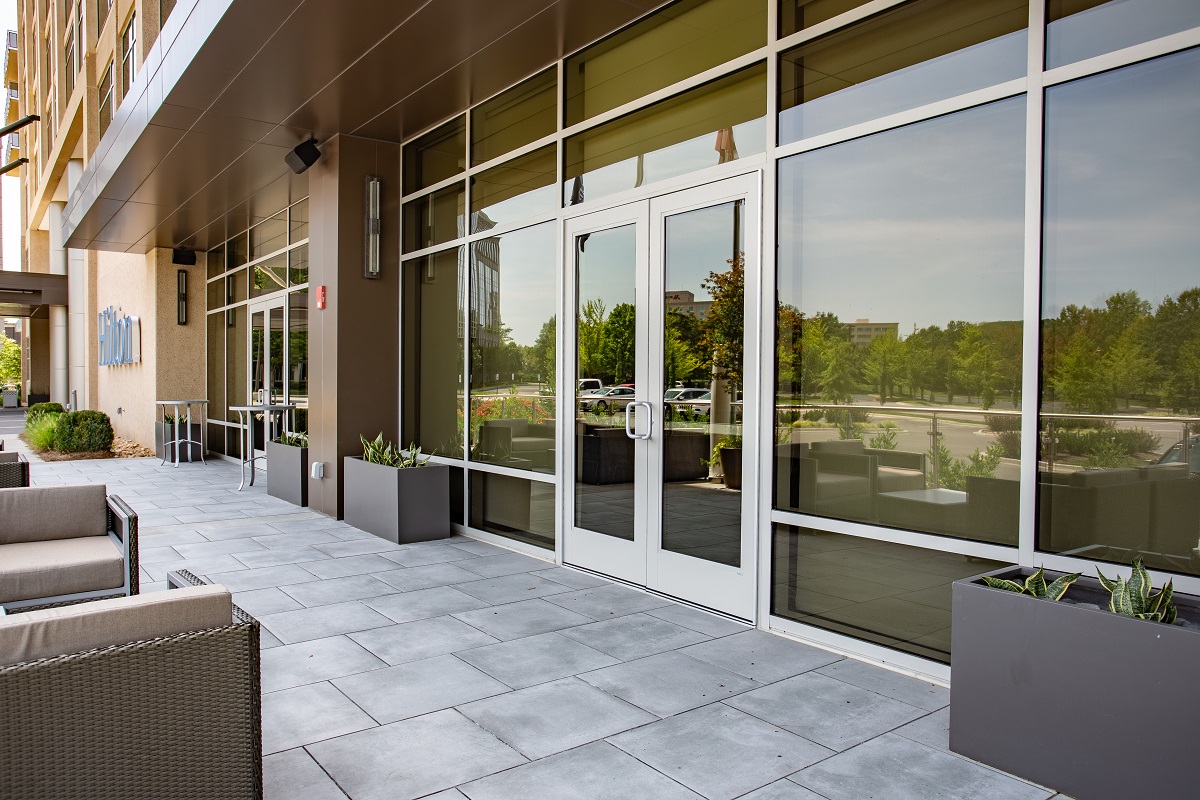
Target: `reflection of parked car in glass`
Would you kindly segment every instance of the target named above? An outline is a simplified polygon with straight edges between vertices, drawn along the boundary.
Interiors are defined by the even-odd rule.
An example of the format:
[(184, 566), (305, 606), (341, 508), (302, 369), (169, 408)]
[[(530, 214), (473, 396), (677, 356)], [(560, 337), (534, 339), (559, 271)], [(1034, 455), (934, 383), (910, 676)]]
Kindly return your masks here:
[(603, 412), (610, 410), (620, 410), (636, 399), (634, 388), (627, 386), (617, 386), (604, 389), (599, 392), (588, 394), (580, 397), (579, 404), (581, 410)]
[[(1189, 473), (1200, 473), (1200, 435), (1191, 435), (1188, 442), (1189, 448)], [(1183, 459), (1183, 444), (1182, 439), (1170, 447), (1159, 459), (1156, 464), (1180, 463)]]
[(601, 391), (604, 387), (602, 381), (597, 378), (578, 378), (578, 393), (581, 394)]
[(702, 388), (680, 388), (667, 389), (664, 395), (664, 400), (670, 402), (684, 402), (698, 399), (709, 391)]
[(711, 396), (711, 391), (706, 391), (696, 397), (692, 407), (693, 414), (707, 419), (710, 415), (712, 394)]

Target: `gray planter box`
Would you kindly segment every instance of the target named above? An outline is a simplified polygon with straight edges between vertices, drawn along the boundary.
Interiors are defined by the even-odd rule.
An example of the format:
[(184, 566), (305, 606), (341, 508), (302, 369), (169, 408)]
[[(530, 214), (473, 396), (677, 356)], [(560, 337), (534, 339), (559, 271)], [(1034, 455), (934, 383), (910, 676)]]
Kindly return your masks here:
[[(155, 451), (161, 459), (163, 455), (164, 441), (166, 441), (166, 459), (169, 463), (174, 461), (174, 449), (175, 427), (174, 423), (164, 423), (158, 420), (155, 424)], [(201, 461), (202, 450), (201, 445), (191, 444), (181, 449), (179, 462)], [(203, 427), (202, 423), (193, 422), (187, 438), (198, 442), (202, 440), (201, 436)], [(180, 436), (184, 436), (188, 427), (186, 421), (180, 421), (179, 426)]]
[[(1083, 577), (1066, 593), (1075, 603), (1047, 601), (987, 587), (976, 577), (953, 583), (952, 680), (950, 714), (950, 750), (1070, 796), (1092, 800), (1195, 796), (1195, 744), (1200, 715), (1200, 684), (1195, 677), (1200, 658), (1200, 598), (1175, 593), (1174, 603), (1190, 627), (1169, 625), (1115, 615), (1107, 610), (1108, 594), (1095, 579)], [(1010, 568), (986, 574), (1023, 581), (1033, 570)], [(1048, 582), (1062, 574), (1046, 571)]]
[(307, 447), (299, 447), (282, 444), (273, 441), (266, 444), (267, 462), (267, 488), (268, 494), (299, 506), (308, 506), (309, 455)]
[(447, 465), (430, 464), (418, 468), (399, 469), (366, 462), (360, 457), (345, 457), (344, 462), (344, 520), (350, 525), (395, 543), (408, 543), (442, 539), (450, 536), (450, 469)]

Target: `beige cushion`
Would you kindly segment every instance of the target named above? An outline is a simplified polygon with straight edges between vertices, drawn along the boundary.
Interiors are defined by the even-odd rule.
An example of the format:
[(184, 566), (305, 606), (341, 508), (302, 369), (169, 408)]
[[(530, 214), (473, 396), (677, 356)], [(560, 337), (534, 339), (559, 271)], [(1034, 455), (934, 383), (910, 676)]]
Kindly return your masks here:
[(0, 463), (15, 463), (20, 460), (18, 451), (9, 452), (0, 452)]
[(35, 487), (0, 489), (0, 518), (4, 524), (0, 526), (0, 545), (16, 542), (29, 542), (90, 536), (103, 536), (107, 526), (106, 503), (106, 488), (103, 484), (93, 485), (53, 487)]
[(925, 477), (921, 472), (902, 468), (881, 466), (877, 469), (879, 493), (912, 490), (920, 490), (925, 488)]
[(846, 440), (830, 440), (814, 442), (811, 444), (812, 450), (816, 452), (837, 453), (853, 455), (863, 454), (864, 448), (863, 440), (859, 439), (848, 439)]
[(870, 482), (866, 477), (833, 473), (819, 473), (817, 478), (816, 491), (816, 497), (818, 501), (850, 496), (868, 494), (870, 489)]
[[(74, 653), (92, 649), (226, 626), (232, 622), (232, 601), (230, 593), (221, 585), (207, 585), (140, 595), (87, 602), (56, 608), (0, 616), (0, 666), (19, 663), (40, 658)], [(131, 675), (131, 687), (136, 687), (136, 675)]]
[(15, 543), (0, 545), (0, 603), (49, 597), (94, 590), (120, 588), (124, 585), (123, 554), (109, 536)]

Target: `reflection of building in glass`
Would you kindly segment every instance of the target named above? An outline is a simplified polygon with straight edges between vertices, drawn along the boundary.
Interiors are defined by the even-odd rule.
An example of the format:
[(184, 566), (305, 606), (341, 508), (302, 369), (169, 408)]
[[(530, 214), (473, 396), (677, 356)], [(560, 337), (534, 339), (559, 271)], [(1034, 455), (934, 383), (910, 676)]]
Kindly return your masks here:
[[(470, 246), (470, 280), (471, 304), (465, 305), (460, 301), (460, 309), (471, 308), (471, 339), (479, 346), (499, 346), (501, 342), (501, 324), (499, 298), (499, 238), (492, 236), (472, 242)], [(477, 233), (495, 228), (496, 223), (483, 212), (472, 213), (471, 226), (473, 231)], [(466, 287), (459, 285), (460, 296)], [(460, 264), (460, 275), (465, 273)]]
[(858, 319), (852, 323), (843, 323), (849, 334), (852, 344), (859, 346), (867, 346), (876, 338), (884, 336), (898, 337), (898, 323), (892, 322), (872, 322), (868, 319)]
[(678, 313), (690, 315), (702, 320), (706, 318), (713, 305), (713, 301), (697, 301), (693, 292), (684, 290), (685, 291), (669, 291), (665, 293), (667, 311), (674, 311)]

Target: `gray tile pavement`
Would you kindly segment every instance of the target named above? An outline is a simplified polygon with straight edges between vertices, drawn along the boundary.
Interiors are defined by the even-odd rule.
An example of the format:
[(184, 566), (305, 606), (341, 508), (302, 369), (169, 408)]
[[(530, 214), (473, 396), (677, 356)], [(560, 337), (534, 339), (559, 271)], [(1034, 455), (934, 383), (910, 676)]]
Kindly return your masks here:
[(265, 783), (267, 800), (417, 800), (693, 798), (759, 800), (833, 800), (870, 798), (1050, 798), (1053, 793), (947, 752), (947, 689), (770, 634), (591, 575), (467, 538), (397, 547), (333, 519), (268, 498), (262, 484), (237, 492), (238, 469), (226, 462), (162, 467), (155, 458), (33, 464), (35, 485), (105, 483), (140, 512), (144, 591), (162, 590), (167, 570), (183, 567), (234, 590), (236, 601), (261, 621)]

